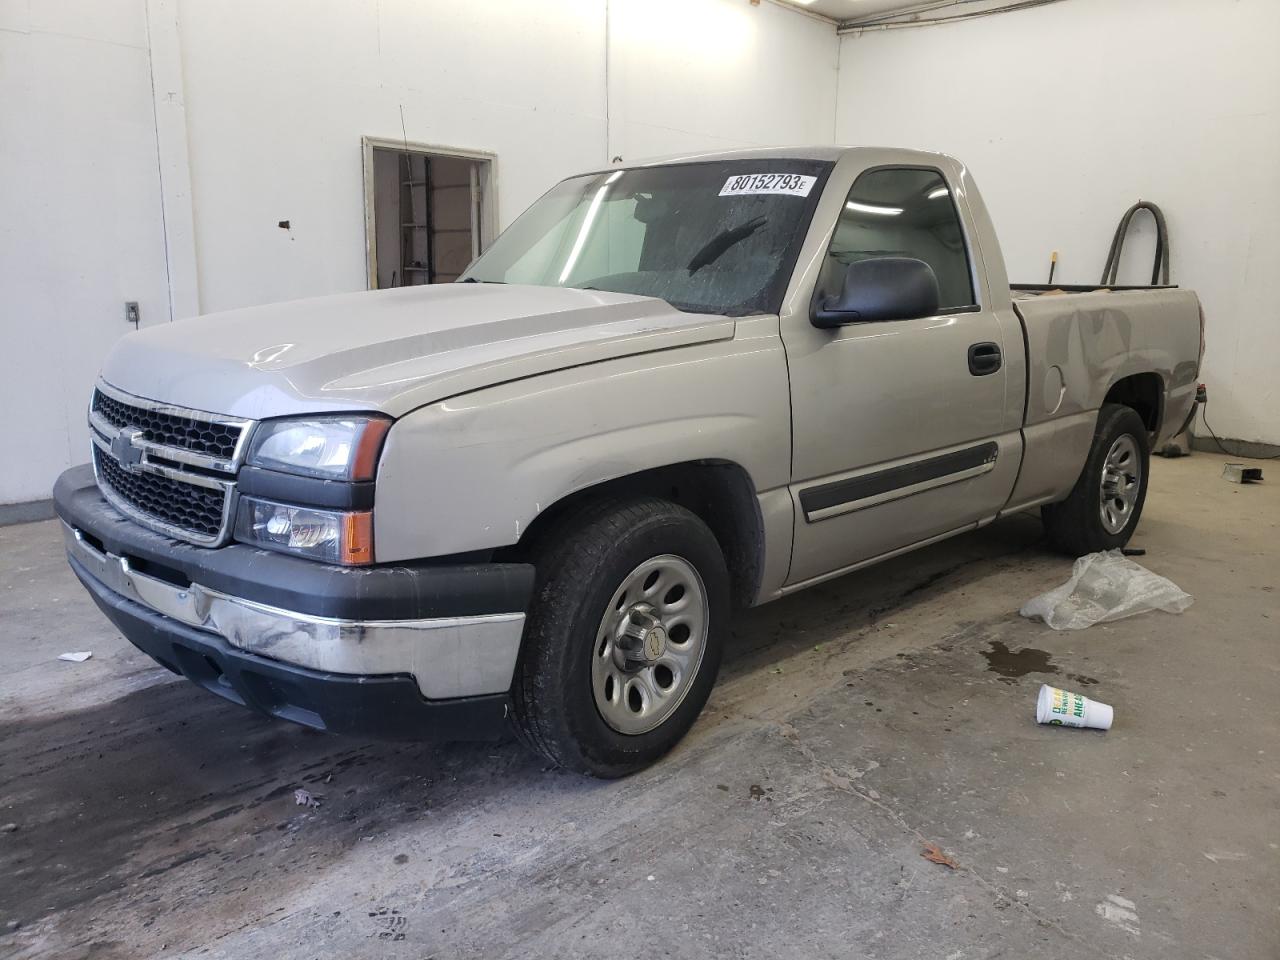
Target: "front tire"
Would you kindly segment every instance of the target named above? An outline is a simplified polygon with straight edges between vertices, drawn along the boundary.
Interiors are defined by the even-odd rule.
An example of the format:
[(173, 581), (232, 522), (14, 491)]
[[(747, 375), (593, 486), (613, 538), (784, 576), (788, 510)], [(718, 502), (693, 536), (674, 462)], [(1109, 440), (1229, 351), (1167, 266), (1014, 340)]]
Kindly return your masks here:
[(1042, 516), (1050, 542), (1058, 549), (1073, 556), (1120, 548), (1127, 544), (1138, 524), (1147, 494), (1150, 458), (1149, 439), (1145, 424), (1134, 409), (1119, 404), (1104, 404), (1100, 411), (1092, 446), (1085, 466), (1067, 500), (1042, 507)]
[(690, 729), (710, 694), (719, 666), (730, 606), (729, 577), (719, 543), (703, 521), (683, 507), (654, 498), (593, 504), (548, 533), (534, 552), (537, 582), (512, 692), (514, 722), (520, 739), (556, 764), (595, 777), (616, 778), (645, 768), (669, 751)]

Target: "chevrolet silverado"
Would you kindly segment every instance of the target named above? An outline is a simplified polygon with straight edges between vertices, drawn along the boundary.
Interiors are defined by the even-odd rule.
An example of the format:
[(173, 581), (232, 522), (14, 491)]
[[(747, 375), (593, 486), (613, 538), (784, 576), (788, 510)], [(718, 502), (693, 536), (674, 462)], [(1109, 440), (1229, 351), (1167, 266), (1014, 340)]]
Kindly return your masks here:
[(601, 777), (621, 776), (656, 761), (693, 725), (715, 681), (732, 608), (759, 604), (1029, 508), (1040, 508), (1051, 541), (1073, 555), (1125, 545), (1138, 523), (1147, 489), (1149, 449), (1176, 433), (1192, 407), (1203, 346), (1203, 318), (1195, 294), (1171, 288), (1091, 290), (1011, 288), (989, 214), (965, 166), (948, 156), (895, 149), (750, 150), (591, 173), (561, 181), (514, 222), (456, 283), (366, 292), (249, 308), (153, 327), (123, 338), (106, 358), (88, 409), (91, 463), (64, 472), (54, 491), (72, 569), (123, 635), (165, 667), (233, 702), (318, 729), (382, 738), (489, 737), (509, 723), (526, 743), (560, 765)]

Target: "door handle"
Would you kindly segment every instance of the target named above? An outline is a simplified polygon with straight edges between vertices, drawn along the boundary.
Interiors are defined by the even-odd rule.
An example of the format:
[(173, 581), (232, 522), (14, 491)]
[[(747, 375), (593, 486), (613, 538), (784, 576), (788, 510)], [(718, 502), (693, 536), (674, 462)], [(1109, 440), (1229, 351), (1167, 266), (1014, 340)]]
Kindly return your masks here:
[(1000, 347), (995, 342), (982, 342), (971, 345), (968, 349), (968, 367), (971, 374), (975, 376), (987, 376), (999, 370), (1002, 364), (1002, 355)]

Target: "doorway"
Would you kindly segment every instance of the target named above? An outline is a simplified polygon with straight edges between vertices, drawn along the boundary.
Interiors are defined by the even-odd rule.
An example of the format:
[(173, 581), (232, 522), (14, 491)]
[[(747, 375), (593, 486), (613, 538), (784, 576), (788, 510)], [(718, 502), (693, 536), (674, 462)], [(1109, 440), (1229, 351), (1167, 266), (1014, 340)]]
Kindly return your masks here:
[(494, 156), (485, 153), (386, 140), (364, 138), (365, 165), (366, 233), (369, 288), (378, 289), (455, 281), (492, 238)]

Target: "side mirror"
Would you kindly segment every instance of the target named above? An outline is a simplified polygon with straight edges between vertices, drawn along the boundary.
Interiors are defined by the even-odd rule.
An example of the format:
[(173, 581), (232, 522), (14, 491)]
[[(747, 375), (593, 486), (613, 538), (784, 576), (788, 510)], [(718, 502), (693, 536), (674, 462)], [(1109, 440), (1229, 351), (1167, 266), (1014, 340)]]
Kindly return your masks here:
[(880, 257), (853, 262), (847, 266), (841, 293), (815, 305), (811, 318), (812, 325), (822, 328), (833, 328), (852, 323), (912, 319), (937, 314), (940, 304), (939, 286), (933, 269), (922, 260), (902, 257)]

